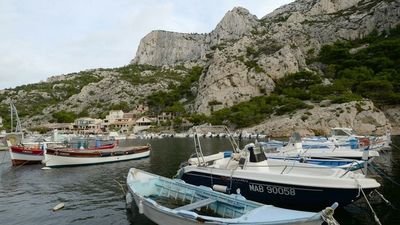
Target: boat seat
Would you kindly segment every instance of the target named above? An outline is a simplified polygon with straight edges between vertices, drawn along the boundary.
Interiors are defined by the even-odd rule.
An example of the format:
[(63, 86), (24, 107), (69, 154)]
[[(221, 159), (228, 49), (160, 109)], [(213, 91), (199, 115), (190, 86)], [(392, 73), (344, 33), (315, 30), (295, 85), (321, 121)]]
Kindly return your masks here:
[(201, 200), (200, 200), (187, 205), (186, 205), (173, 209), (178, 211), (181, 210), (188, 210), (186, 211), (194, 210), (194, 209), (203, 207), (212, 203), (216, 202), (216, 200), (214, 199), (209, 198)]

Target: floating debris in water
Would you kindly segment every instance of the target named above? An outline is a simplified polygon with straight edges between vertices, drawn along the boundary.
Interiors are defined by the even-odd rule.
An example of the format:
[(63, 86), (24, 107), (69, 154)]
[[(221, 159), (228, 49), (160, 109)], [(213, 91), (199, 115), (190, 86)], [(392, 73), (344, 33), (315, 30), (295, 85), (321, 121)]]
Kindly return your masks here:
[(53, 211), (57, 211), (63, 208), (64, 208), (65, 204), (64, 206), (64, 203), (60, 203), (54, 207), (53, 210)]

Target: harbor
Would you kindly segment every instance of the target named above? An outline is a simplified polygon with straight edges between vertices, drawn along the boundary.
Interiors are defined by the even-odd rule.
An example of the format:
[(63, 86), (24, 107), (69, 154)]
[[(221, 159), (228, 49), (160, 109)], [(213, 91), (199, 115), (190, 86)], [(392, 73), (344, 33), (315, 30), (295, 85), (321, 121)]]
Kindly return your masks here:
[(127, 225), (391, 225), (400, 225), (400, 60), (400, 0), (326, 0), (226, 1), (154, 1), (150, 3), (139, 1), (43, 1), (36, 3), (5, 0), (0, 5), (1, 19), (5, 35), (0, 36), (0, 48), (5, 50), (0, 67), (0, 225), (106, 225), (110, 224)]
[[(162, 176), (170, 178), (174, 176), (182, 163), (186, 161), (193, 154), (195, 146), (192, 138), (165, 138), (161, 139), (142, 139), (121, 141), (121, 146), (136, 145), (144, 145), (148, 143), (153, 147), (150, 157), (137, 160), (88, 166), (66, 167), (44, 170), (41, 164), (34, 165), (12, 166), (8, 151), (0, 152), (0, 171), (1, 177), (0, 181), (1, 189), (0, 196), (2, 200), (0, 205), (1, 219), (1, 224), (54, 224), (54, 220), (59, 224), (154, 224), (143, 215), (135, 216), (128, 210), (125, 201), (125, 195), (127, 191), (126, 180), (129, 169), (133, 167)], [(371, 196), (371, 203), (382, 224), (395, 224), (400, 219), (396, 209), (400, 203), (400, 196), (398, 190), (400, 164), (397, 162), (400, 158), (400, 149), (394, 147), (386, 151), (381, 152), (380, 156), (374, 159), (374, 165), (378, 167), (379, 173), (372, 174), (382, 186), (378, 190), (391, 204), (385, 203), (378, 195)], [(365, 201), (361, 199), (345, 207), (335, 210), (335, 218), (341, 224), (376, 224), (372, 214)], [(226, 138), (200, 138), (204, 155), (209, 155), (233, 149)], [(393, 146), (400, 146), (400, 140), (399, 136), (392, 136)], [(61, 202), (65, 204), (63, 209), (53, 212), (52, 208)], [(240, 147), (255, 141), (253, 139), (245, 139), (240, 142)]]

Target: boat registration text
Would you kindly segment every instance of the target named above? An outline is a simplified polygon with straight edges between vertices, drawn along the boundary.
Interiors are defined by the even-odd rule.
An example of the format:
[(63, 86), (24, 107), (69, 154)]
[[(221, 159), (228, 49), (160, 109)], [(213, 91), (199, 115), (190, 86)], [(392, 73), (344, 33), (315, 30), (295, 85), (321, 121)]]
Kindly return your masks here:
[(263, 193), (265, 192), (269, 194), (273, 194), (286, 195), (295, 196), (296, 194), (295, 189), (293, 188), (280, 186), (272, 185), (257, 184), (253, 183), (249, 183), (249, 190), (255, 192)]

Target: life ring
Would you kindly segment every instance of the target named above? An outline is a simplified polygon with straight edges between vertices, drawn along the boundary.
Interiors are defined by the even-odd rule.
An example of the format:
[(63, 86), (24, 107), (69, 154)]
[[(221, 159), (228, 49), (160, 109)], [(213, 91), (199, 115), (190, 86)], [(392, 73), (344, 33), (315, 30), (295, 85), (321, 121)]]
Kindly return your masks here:
[(18, 144), (21, 143), (21, 137), (15, 134), (7, 134), (4, 139), (5, 140), (5, 144), (9, 143), (8, 142), (13, 146)]

